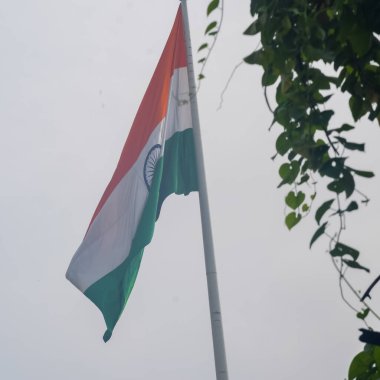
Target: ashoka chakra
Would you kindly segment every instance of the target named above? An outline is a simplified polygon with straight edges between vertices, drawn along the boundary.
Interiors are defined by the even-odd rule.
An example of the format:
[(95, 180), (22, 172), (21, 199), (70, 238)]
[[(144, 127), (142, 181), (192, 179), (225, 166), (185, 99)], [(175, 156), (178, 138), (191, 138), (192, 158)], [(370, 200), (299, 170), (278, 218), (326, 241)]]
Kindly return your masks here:
[(161, 145), (159, 144), (155, 144), (149, 151), (145, 160), (144, 167), (144, 181), (149, 191), (150, 189), (154, 175), (155, 167), (160, 156), (161, 149)]

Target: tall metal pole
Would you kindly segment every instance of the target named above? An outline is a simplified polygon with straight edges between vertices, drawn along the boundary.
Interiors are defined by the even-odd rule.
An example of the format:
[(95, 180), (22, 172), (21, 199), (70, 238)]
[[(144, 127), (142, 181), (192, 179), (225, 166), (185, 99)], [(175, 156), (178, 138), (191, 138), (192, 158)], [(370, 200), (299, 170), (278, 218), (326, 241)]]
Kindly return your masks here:
[(207, 280), (210, 312), (213, 341), (215, 363), (216, 375), (216, 380), (228, 380), (228, 374), (223, 332), (222, 319), (220, 304), (213, 242), (209, 207), (205, 172), (199, 118), (193, 62), (189, 24), (186, 0), (181, 0), (187, 52), (187, 57), (190, 97), (190, 102), (196, 153), (199, 190), (200, 211), (201, 215), (204, 252)]

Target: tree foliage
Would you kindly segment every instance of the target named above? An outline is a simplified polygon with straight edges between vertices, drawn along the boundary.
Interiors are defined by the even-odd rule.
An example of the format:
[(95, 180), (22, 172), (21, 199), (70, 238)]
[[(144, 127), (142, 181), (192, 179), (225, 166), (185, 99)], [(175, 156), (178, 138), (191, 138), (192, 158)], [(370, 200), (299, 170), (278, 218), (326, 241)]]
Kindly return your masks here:
[[(338, 93), (348, 93), (348, 104), (354, 123), (365, 116), (372, 121), (376, 119), (380, 122), (380, 2), (376, 0), (321, 0), (317, 1), (297, 0), (252, 0), (250, 10), (254, 20), (245, 31), (246, 36), (260, 34), (261, 46), (245, 58), (246, 63), (259, 65), (263, 68), (262, 83), (264, 87), (276, 85), (276, 106), (273, 111), (273, 123), (282, 127), (276, 142), (276, 154), (285, 158), (279, 169), (280, 180), (279, 187), (286, 185), (292, 187), (285, 199), (289, 212), (284, 221), (290, 230), (311, 210), (305, 193), (301, 190), (323, 178), (328, 179), (327, 188), (332, 195), (317, 208), (315, 217), (318, 227), (310, 241), (310, 247), (322, 236), (327, 235), (329, 240), (329, 253), (342, 281), (346, 268), (370, 271), (358, 262), (360, 251), (341, 242), (341, 236), (346, 224), (346, 215), (359, 209), (357, 184), (360, 177), (371, 178), (374, 173), (354, 167), (350, 159), (350, 151), (365, 152), (365, 143), (353, 141), (350, 136), (357, 127), (349, 120), (341, 125), (334, 125), (334, 110), (327, 107), (331, 98)], [(379, 378), (376, 359), (380, 355), (377, 347), (362, 352), (354, 358), (349, 371), (349, 379), (365, 380)], [(366, 305), (365, 309), (357, 313), (358, 318), (364, 320), (372, 309)], [(361, 202), (367, 205), (369, 199), (363, 195)], [(332, 222), (332, 218), (337, 218), (337, 225)], [(316, 191), (311, 194), (311, 204)], [(335, 231), (329, 231), (336, 226)]]
[(348, 375), (348, 380), (376, 380), (380, 379), (380, 346), (366, 345), (363, 351), (357, 354), (352, 361), (349, 368)]
[[(369, 272), (369, 269), (359, 263), (360, 251), (341, 240), (348, 215), (368, 203), (369, 199), (357, 188), (359, 183), (374, 176), (372, 171), (357, 167), (352, 161), (351, 151), (365, 152), (365, 144), (361, 141), (356, 141), (351, 137), (357, 128), (356, 122), (362, 118), (380, 122), (380, 0), (250, 0), (250, 10), (253, 20), (243, 33), (248, 36), (260, 35), (260, 45), (243, 60), (248, 64), (262, 66), (262, 83), (267, 104), (273, 115), (273, 125), (281, 127), (275, 144), (276, 154), (273, 158), (281, 158), (279, 169), (279, 187), (288, 187), (288, 193), (284, 200), (289, 211), (284, 219), (287, 227), (292, 230), (310, 211), (316, 196), (316, 185), (321, 183), (326, 185), (328, 197), (321, 200), (315, 212), (317, 228), (310, 241), (310, 247), (323, 236), (327, 237), (330, 257), (339, 274), (340, 284), (343, 280), (362, 303), (362, 310), (355, 310), (358, 318), (364, 321), (369, 313), (379, 317), (354, 289), (345, 276), (346, 269), (354, 269)], [(349, 371), (349, 380), (379, 379), (380, 347), (368, 346), (354, 358)], [(334, 110), (329, 106), (333, 97), (344, 92), (352, 118), (348, 115), (345, 123), (337, 126), (334, 122)], [(275, 108), (270, 106), (266, 88), (275, 85)], [(220, 4), (214, 0), (207, 6), (210, 12)], [(356, 309), (345, 299), (342, 290), (342, 297), (351, 308)]]
[[(334, 200), (324, 202), (315, 214), (318, 224), (330, 209), (335, 209), (335, 215), (341, 217), (346, 213), (358, 209), (358, 203), (349, 199), (355, 194), (357, 177), (373, 177), (373, 172), (354, 168), (348, 163), (349, 151), (365, 151), (364, 143), (352, 142), (348, 136), (356, 128), (348, 122), (337, 127), (333, 126), (334, 109), (327, 109), (327, 103), (336, 92), (349, 93), (349, 107), (355, 122), (365, 115), (371, 120), (380, 119), (379, 97), (380, 93), (380, 43), (377, 35), (380, 31), (380, 3), (376, 0), (323, 0), (317, 1), (295, 0), (251, 0), (251, 14), (256, 18), (243, 34), (250, 35), (260, 34), (262, 46), (244, 59), (246, 63), (259, 65), (263, 68), (262, 83), (264, 87), (276, 85), (276, 107), (273, 111), (273, 124), (277, 123), (283, 128), (276, 141), (277, 154), (284, 157), (286, 162), (279, 167), (281, 181), (278, 186), (289, 185), (294, 188), (286, 197), (297, 197), (304, 194), (299, 188), (314, 182), (315, 176), (330, 178), (327, 189), (335, 195)], [(293, 228), (309, 210), (309, 204), (297, 204), (296, 211), (291, 210), (286, 219), (287, 228)], [(347, 206), (339, 205), (339, 195), (345, 195)], [(343, 257), (347, 251), (341, 251)]]

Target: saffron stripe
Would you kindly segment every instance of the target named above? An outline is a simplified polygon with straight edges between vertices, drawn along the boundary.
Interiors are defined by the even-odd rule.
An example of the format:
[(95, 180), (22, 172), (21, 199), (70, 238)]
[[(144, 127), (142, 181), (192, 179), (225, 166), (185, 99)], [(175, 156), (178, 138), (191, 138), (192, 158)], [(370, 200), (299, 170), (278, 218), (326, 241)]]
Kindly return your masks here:
[(169, 96), (171, 78), (175, 69), (187, 66), (186, 50), (183, 29), (183, 22), (181, 9), (179, 8), (173, 27), (160, 59), (137, 113), (117, 166), (112, 178), (105, 191), (95, 211), (90, 223), (91, 224), (116, 186), (130, 169), (138, 157), (142, 149), (146, 144), (152, 132), (166, 115)]
[(187, 68), (175, 69), (171, 83), (171, 96), (167, 117), (156, 128), (152, 133), (146, 145), (141, 152), (139, 158), (113, 191), (98, 214), (73, 258), (68, 269), (66, 276), (82, 293), (95, 282), (121, 264), (128, 256), (132, 242), (134, 236), (145, 205), (148, 192), (143, 176), (145, 159), (150, 148), (157, 144), (162, 144), (163, 132), (166, 140), (170, 139), (175, 133), (192, 127), (189, 101)]

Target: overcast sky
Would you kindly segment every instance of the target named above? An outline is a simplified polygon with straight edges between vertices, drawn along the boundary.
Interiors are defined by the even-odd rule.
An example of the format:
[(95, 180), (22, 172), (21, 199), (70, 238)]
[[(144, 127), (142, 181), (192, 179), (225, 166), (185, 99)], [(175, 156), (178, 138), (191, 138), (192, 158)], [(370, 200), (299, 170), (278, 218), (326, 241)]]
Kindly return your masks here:
[[(165, 201), (153, 240), (146, 250), (134, 291), (110, 341), (103, 344), (104, 322), (97, 308), (65, 279), (66, 269), (86, 230), (93, 212), (113, 172), (138, 107), (170, 31), (179, 2), (174, 0), (159, 1), (35, 0), (0, 1), (0, 174), (0, 284), (0, 378), (10, 380), (105, 380), (200, 380), (214, 378), (213, 356), (197, 194), (171, 197)], [(270, 161), (279, 127), (268, 133), (271, 116), (263, 100), (260, 68), (242, 65), (236, 73), (225, 96), (222, 109), (217, 111), (221, 93), (234, 66), (255, 48), (257, 40), (241, 35), (250, 22), (248, 0), (227, 0), (224, 24), (199, 95), (200, 116), (203, 136), (230, 380), (270, 379), (293, 380), (344, 379), (351, 357), (363, 347), (357, 339), (360, 323), (339, 298), (338, 278), (326, 253), (327, 242), (320, 240), (310, 252), (307, 246), (315, 227), (312, 215), (290, 233), (284, 225), (284, 190), (277, 190), (279, 161)], [(362, 264), (372, 266), (372, 274), (349, 274), (357, 287), (365, 288), (380, 271), (378, 253), (379, 179), (361, 181), (360, 188), (372, 199), (369, 206), (350, 218), (345, 241), (362, 250)], [(367, 143), (367, 154), (354, 156), (353, 167), (375, 171), (380, 158), (378, 126), (363, 121), (356, 136)], [(205, 13), (207, 1), (190, 0), (188, 6), (194, 48), (205, 42), (203, 32), (208, 22)], [(333, 122), (352, 121), (343, 102), (333, 103), (338, 113)], [(373, 306), (380, 308), (380, 290), (375, 288)]]

